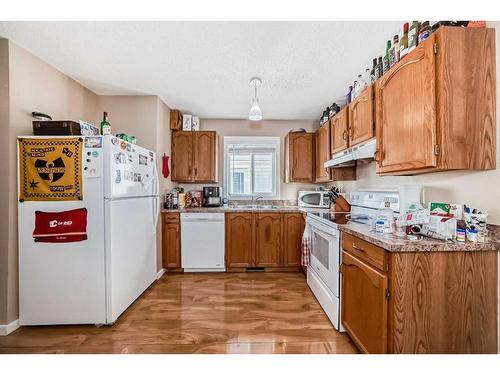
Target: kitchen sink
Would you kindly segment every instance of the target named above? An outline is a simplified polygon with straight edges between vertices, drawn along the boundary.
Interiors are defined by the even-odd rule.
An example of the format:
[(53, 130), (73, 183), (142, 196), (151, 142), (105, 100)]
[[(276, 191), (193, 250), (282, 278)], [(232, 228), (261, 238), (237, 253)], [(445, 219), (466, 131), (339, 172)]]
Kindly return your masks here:
[(278, 209), (279, 207), (280, 206), (272, 205), (239, 205), (233, 208), (238, 209)]

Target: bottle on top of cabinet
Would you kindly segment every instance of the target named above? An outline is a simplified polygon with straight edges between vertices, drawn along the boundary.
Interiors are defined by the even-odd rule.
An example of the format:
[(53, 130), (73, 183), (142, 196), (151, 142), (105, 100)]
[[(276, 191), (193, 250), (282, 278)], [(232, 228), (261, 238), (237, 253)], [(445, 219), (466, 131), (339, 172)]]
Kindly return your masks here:
[(400, 41), (399, 46), (399, 59), (401, 59), (407, 54), (408, 50), (408, 37), (409, 25), (408, 23), (404, 23), (403, 28), (403, 34)]
[(346, 98), (347, 104), (351, 103), (352, 100), (353, 86), (349, 86), (348, 92), (346, 96)]
[(379, 79), (383, 74), (383, 65), (382, 56), (379, 56), (377, 60), (376, 73), (376, 79)]
[(423, 22), (419, 31), (418, 39), (418, 43), (420, 43), (425, 40), (430, 36), (431, 32), (431, 27), (429, 21), (424, 21), (426, 22)]
[(389, 52), (391, 48), (391, 40), (388, 40), (387, 43), (386, 48), (386, 52), (383, 58), (383, 74), (385, 74), (390, 68), (390, 61)]
[(417, 21), (413, 21), (411, 26), (408, 32), (408, 47), (407, 51), (408, 53), (415, 49), (418, 44), (418, 37), (420, 29), (420, 23)]
[(390, 67), (394, 66), (399, 60), (399, 35), (394, 35), (393, 40), (393, 44), (389, 52), (389, 63)]
[(377, 58), (374, 58), (372, 64), (373, 62), (372, 70), (371, 68), (370, 75), (370, 83), (372, 84), (378, 79), (377, 74)]

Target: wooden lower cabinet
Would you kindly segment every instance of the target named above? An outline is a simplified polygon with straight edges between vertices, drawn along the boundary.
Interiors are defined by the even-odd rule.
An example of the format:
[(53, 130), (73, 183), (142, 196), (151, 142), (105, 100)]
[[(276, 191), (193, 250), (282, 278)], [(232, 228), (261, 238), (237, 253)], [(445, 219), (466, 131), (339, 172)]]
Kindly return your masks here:
[(388, 279), (387, 275), (383, 273), (343, 251), (342, 254), (343, 263), (342, 268), (342, 286), (343, 290), (342, 309), (342, 323), (355, 343), (363, 353), (386, 353), (387, 349), (387, 317), (388, 303), (386, 297), (386, 292), (388, 283)]
[(273, 269), (300, 268), (301, 241), (304, 224), (304, 219), (301, 213), (260, 212), (250, 213), (235, 213), (226, 213), (226, 268), (231, 269), (239, 269), (243, 271), (249, 267), (260, 267)]
[(254, 264), (253, 247), (253, 220), (252, 213), (225, 213), (225, 239), (226, 267), (250, 267)]
[(263, 213), (256, 213), (255, 244), (255, 267), (278, 267), (282, 264), (281, 237), (281, 220), (282, 214), (274, 212), (267, 212)]
[(180, 228), (179, 213), (164, 213), (162, 216), (162, 226), (163, 230), (162, 243), (162, 267), (168, 270), (181, 269), (181, 255), (180, 232)]
[(305, 222), (303, 214), (299, 213), (284, 213), (283, 216), (282, 250), (283, 264), (286, 267), (301, 267), (301, 243), (304, 230)]
[[(389, 252), (354, 236), (342, 233), (342, 323), (358, 348), (364, 353), (497, 353), (497, 301), (498, 253), (494, 251), (472, 251), (442, 252), (438, 251), (416, 252)], [(381, 258), (381, 250), (386, 255)]]

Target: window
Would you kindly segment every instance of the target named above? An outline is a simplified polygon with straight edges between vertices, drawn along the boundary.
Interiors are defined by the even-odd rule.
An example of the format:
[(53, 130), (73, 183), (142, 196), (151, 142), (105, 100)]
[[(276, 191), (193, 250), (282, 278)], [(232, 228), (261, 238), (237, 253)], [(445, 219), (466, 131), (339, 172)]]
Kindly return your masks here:
[(270, 199), (274, 199), (279, 198), (278, 188), (279, 178), (279, 159), (280, 137), (248, 137), (224, 137), (224, 175), (226, 196), (230, 198), (249, 198), (253, 196), (260, 196)]

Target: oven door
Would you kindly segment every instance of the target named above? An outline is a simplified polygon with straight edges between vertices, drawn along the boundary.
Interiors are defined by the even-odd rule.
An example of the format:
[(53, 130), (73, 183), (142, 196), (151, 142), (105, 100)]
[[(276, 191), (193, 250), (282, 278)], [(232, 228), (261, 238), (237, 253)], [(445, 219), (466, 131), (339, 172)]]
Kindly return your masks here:
[(310, 266), (336, 297), (339, 297), (339, 278), (340, 256), (340, 234), (338, 230), (322, 223), (312, 218), (307, 218), (312, 231), (312, 244), (310, 260)]

